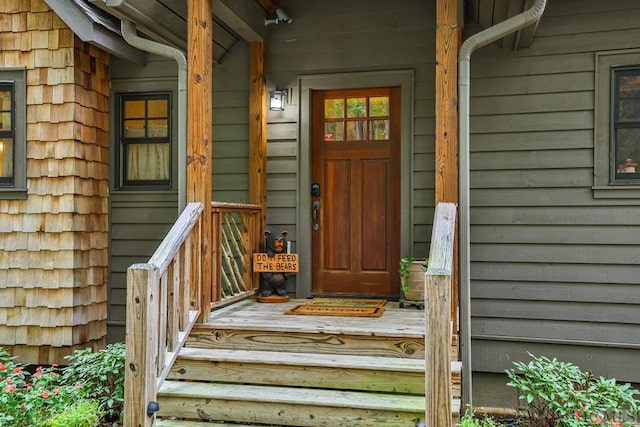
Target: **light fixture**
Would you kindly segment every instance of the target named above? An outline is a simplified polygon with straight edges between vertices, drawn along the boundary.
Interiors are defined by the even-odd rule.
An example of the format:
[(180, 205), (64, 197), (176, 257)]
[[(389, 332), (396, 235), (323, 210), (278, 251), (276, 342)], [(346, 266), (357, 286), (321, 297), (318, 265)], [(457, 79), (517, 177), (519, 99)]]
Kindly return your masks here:
[(284, 107), (287, 100), (288, 94), (288, 90), (284, 89), (277, 89), (269, 92), (269, 109), (272, 111), (284, 111)]

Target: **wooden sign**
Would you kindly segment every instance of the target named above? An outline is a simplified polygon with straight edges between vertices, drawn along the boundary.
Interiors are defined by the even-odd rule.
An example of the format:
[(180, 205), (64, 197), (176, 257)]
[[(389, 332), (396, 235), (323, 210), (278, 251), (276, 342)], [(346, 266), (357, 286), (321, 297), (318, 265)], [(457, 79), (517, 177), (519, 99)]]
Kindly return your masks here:
[(291, 273), (297, 273), (299, 270), (298, 254), (275, 254), (273, 258), (270, 258), (267, 253), (255, 253), (253, 256), (253, 272), (268, 272)]

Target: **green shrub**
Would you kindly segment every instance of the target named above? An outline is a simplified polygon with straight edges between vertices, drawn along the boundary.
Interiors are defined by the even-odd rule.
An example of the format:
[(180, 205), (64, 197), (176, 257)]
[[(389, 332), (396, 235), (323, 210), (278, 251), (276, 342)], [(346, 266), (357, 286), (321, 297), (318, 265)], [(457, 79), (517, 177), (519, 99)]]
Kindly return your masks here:
[(456, 427), (499, 427), (491, 417), (486, 417), (482, 419), (476, 418), (474, 412), (469, 412), (469, 406), (467, 403), (467, 407), (463, 416), (460, 420)]
[(516, 369), (506, 370), (510, 380), (507, 385), (516, 388), (520, 393), (519, 397), (525, 404), (530, 427), (583, 427), (602, 426), (611, 427), (632, 426), (629, 420), (640, 413), (639, 402), (633, 397), (639, 393), (628, 384), (617, 384), (615, 379), (595, 378), (591, 373), (582, 371), (573, 364), (530, 354), (532, 360), (527, 364), (520, 362), (514, 362)]
[(100, 411), (104, 413), (104, 421), (115, 421), (119, 419), (123, 408), (124, 398), (124, 379), (125, 347), (124, 343), (109, 344), (104, 350), (94, 352), (89, 348), (77, 350), (71, 355), (67, 357), (69, 364), (63, 371), (63, 377), (66, 382), (76, 384), (83, 387), (87, 399), (94, 399), (98, 401)]
[(6, 427), (26, 425), (32, 427), (40, 427), (50, 418), (64, 411), (70, 404), (84, 397), (84, 392), (81, 387), (66, 384), (59, 373), (56, 366), (45, 368), (38, 366), (32, 374), (27, 370), (25, 365), (14, 363), (14, 359), (4, 349), (0, 347), (0, 426)]
[(102, 417), (102, 413), (99, 409), (99, 403), (94, 400), (80, 400), (75, 402), (64, 410), (45, 422), (44, 426), (49, 427), (95, 427), (99, 426)]

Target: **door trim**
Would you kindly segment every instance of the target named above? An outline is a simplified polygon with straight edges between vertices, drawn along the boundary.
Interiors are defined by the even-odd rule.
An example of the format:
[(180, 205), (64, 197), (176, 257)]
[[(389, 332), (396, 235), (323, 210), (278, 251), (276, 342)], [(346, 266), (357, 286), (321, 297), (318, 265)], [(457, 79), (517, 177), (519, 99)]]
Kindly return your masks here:
[(300, 270), (296, 279), (296, 298), (307, 298), (311, 293), (311, 269), (312, 265), (311, 246), (311, 198), (310, 194), (311, 180), (311, 91), (316, 90), (366, 88), (400, 86), (401, 90), (401, 208), (400, 214), (401, 226), (400, 246), (401, 254), (410, 253), (413, 239), (412, 186), (413, 167), (411, 160), (413, 149), (413, 100), (414, 70), (395, 70), (394, 71), (362, 72), (300, 76), (298, 80), (299, 100), (299, 113), (298, 128), (299, 142), (298, 173), (296, 250), (299, 254)]

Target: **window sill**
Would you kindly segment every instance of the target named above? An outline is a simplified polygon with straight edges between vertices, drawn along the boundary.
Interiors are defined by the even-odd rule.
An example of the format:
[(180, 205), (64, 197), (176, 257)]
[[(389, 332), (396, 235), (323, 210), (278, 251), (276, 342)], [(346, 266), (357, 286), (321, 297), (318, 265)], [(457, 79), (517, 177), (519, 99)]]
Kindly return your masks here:
[(0, 187), (0, 200), (27, 200), (27, 188), (4, 188)]
[(640, 198), (640, 185), (612, 185), (608, 186), (592, 186), (594, 198), (609, 199), (636, 199)]

